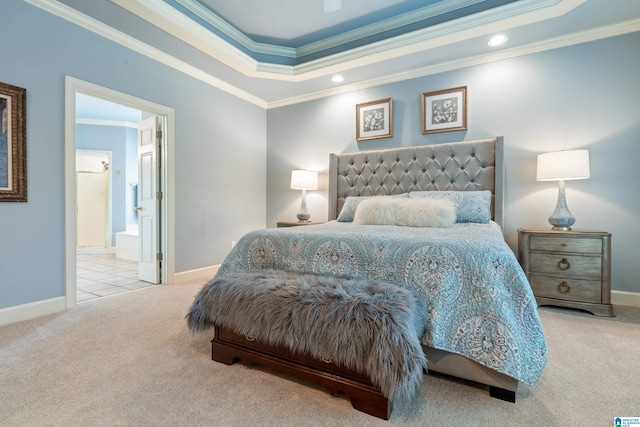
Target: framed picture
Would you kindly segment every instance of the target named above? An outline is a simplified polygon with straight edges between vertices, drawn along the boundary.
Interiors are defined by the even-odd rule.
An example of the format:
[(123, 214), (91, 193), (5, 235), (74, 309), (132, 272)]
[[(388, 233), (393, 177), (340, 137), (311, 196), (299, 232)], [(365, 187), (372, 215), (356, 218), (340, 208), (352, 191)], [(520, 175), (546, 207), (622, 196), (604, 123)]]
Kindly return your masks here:
[(463, 130), (467, 130), (467, 117), (466, 96), (467, 86), (424, 93), (421, 94), (422, 134)]
[(392, 110), (392, 98), (387, 98), (356, 105), (356, 140), (358, 141), (389, 137), (392, 136), (393, 121)]
[(1, 120), (0, 127), (0, 201), (15, 202), (27, 202), (26, 176), (26, 89), (6, 84), (0, 82), (0, 116)]

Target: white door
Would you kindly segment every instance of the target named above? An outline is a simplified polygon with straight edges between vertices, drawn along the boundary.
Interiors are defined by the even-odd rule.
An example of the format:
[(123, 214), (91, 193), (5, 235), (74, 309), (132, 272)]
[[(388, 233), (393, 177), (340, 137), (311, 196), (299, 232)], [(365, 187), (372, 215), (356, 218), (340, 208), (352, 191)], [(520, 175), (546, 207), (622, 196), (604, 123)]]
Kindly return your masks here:
[(158, 184), (159, 180), (158, 155), (159, 140), (157, 136), (158, 120), (155, 116), (138, 122), (138, 203), (136, 209), (138, 213), (139, 245), (139, 280), (156, 284), (160, 282), (160, 268), (161, 264), (158, 223), (160, 203)]
[(78, 171), (77, 176), (77, 247), (106, 247), (106, 206), (107, 174), (104, 172), (98, 172)]
[(77, 220), (76, 225), (77, 247), (107, 247), (110, 241), (107, 237), (108, 207), (108, 167), (109, 157), (107, 153), (76, 153), (76, 206)]

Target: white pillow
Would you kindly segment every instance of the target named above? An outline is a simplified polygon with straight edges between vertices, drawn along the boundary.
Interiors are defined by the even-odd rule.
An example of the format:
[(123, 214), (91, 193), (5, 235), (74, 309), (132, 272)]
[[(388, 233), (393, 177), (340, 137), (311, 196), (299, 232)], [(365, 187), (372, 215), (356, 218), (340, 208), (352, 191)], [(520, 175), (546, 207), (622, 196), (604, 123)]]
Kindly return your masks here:
[(355, 213), (358, 204), (364, 200), (375, 198), (408, 198), (410, 194), (406, 193), (400, 193), (402, 194), (391, 195), (369, 196), (348, 196), (345, 200), (345, 202), (337, 218), (337, 222), (353, 222)]
[(453, 201), (446, 199), (397, 199), (378, 197), (360, 201), (356, 208), (353, 223), (363, 225), (395, 225), (417, 227), (449, 227), (456, 223), (456, 209)]
[(438, 227), (443, 228), (453, 226), (456, 222), (456, 207), (452, 200), (445, 199), (407, 199), (401, 201), (396, 210), (396, 224), (401, 226), (422, 227)]
[(404, 199), (397, 199), (385, 197), (371, 197), (373, 198), (363, 200), (359, 202), (356, 208), (353, 221), (354, 224), (395, 225), (395, 220), (396, 202)]

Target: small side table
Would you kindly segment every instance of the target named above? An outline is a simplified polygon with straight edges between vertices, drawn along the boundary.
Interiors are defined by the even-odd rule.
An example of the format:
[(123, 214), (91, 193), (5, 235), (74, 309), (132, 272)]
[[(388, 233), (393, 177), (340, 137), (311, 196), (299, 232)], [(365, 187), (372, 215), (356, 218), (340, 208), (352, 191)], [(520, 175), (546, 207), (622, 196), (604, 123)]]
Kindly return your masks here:
[(290, 221), (284, 221), (280, 222), (277, 222), (277, 226), (278, 228), (287, 227), (304, 226), (311, 225), (316, 225), (324, 223), (322, 222), (314, 222), (310, 221), (306, 222)]
[(582, 309), (599, 316), (615, 317), (611, 302), (611, 234), (606, 232), (573, 230), (569, 231), (556, 231), (548, 229), (518, 229), (518, 258), (530, 283), (538, 305), (552, 305)]

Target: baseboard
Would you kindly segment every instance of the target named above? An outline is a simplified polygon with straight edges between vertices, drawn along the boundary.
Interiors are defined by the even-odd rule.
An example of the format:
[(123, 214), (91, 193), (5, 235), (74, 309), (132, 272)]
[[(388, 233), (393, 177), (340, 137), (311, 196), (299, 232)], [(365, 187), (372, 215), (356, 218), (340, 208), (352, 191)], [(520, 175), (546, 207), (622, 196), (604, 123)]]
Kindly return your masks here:
[[(66, 310), (66, 297), (58, 297), (52, 299), (34, 302), (6, 308), (0, 309), (0, 325), (3, 325), (34, 318)], [(175, 275), (175, 283), (177, 284), (198, 281), (206, 281), (212, 278), (218, 270), (220, 265), (213, 266), (177, 273)], [(613, 290), (611, 293), (612, 304), (629, 306), (640, 307), (640, 293)]]
[(20, 321), (27, 320), (38, 317), (63, 311), (66, 309), (66, 297), (58, 297), (52, 299), (34, 302), (6, 308), (0, 310), (0, 325), (3, 325)]
[(175, 273), (174, 278), (175, 278), (174, 283), (178, 284), (183, 283), (198, 281), (207, 281), (211, 279), (217, 272), (220, 266), (221, 265), (216, 265), (212, 266), (183, 272)]
[(613, 290), (611, 293), (611, 303), (614, 305), (623, 305), (627, 306), (640, 307), (640, 293), (632, 292), (621, 291), (617, 291)]
[[(200, 280), (205, 281), (210, 280), (217, 272), (220, 266), (221, 265), (215, 265), (213, 266), (188, 271), (177, 273), (175, 275), (175, 279), (174, 283), (178, 284), (183, 283), (192, 282)], [(611, 295), (611, 303), (615, 305), (623, 305), (627, 306), (640, 307), (640, 293), (623, 291), (618, 291), (612, 290)]]

